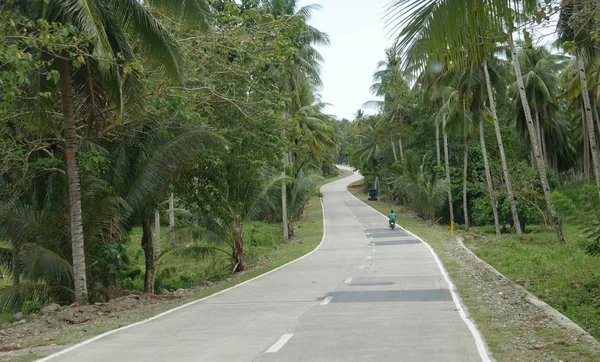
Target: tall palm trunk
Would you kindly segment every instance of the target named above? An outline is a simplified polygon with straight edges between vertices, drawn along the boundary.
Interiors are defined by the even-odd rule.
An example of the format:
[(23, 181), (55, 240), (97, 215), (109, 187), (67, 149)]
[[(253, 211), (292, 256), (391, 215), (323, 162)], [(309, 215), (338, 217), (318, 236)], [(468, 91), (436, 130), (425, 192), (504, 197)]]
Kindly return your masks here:
[(403, 162), (404, 158), (403, 145), (401, 137), (399, 137), (398, 141), (399, 147), (400, 158)]
[(66, 146), (65, 153), (69, 190), (70, 232), (71, 238), (73, 275), (76, 301), (80, 304), (88, 304), (88, 299), (84, 242), (81, 202), (80, 179), (77, 160), (78, 148), (77, 132), (74, 111), (74, 103), (69, 60), (69, 56), (65, 51), (62, 58), (58, 60), (60, 79), (60, 85), (61, 101), (63, 110), (64, 126), (64, 134)]
[(395, 144), (392, 140), (391, 142), (393, 153), (394, 158), (395, 162), (398, 162), (397, 152), (396, 151)]
[(463, 209), (465, 225), (465, 230), (469, 232), (469, 223), (468, 208), (467, 185), (468, 162), (469, 142), (469, 138), (465, 137), (464, 143), (463, 158)]
[[(289, 238), (288, 224), (287, 209), (287, 183), (284, 181), (282, 181), (281, 188), (282, 217), (283, 235), (283, 242), (288, 244)], [(288, 154), (287, 150), (284, 150), (283, 161), (283, 166), (282, 177), (285, 178), (286, 176), (286, 170), (288, 163)], [(285, 142), (286, 137), (285, 126), (287, 115), (284, 110), (283, 117), (283, 121), (282, 138)]]
[(584, 64), (581, 56), (578, 51), (576, 55), (577, 59), (579, 76), (581, 84), (581, 94), (583, 99), (584, 105), (585, 119), (587, 120), (589, 141), (593, 164), (594, 175), (596, 179), (598, 193), (600, 196), (600, 156), (598, 152), (598, 147), (596, 139), (594, 121), (590, 98), (589, 98), (587, 78)]
[(454, 229), (454, 214), (452, 194), (451, 187), (450, 168), (449, 163), (449, 156), (448, 147), (447, 134), (444, 126), (442, 126), (443, 139), (444, 153), (445, 166), (446, 176), (446, 181), (448, 185), (448, 198), (450, 218), (451, 228), (452, 234)]
[(533, 110), (535, 116), (534, 121), (537, 133), (539, 148), (541, 152), (544, 162), (546, 162), (546, 154), (544, 148), (544, 144), (542, 140), (543, 137), (542, 132), (542, 127), (539, 116), (539, 112), (537, 110)]
[(155, 229), (156, 249), (156, 256), (160, 255), (161, 249), (161, 232), (160, 217), (160, 213), (159, 208), (155, 209)]
[(533, 122), (532, 115), (525, 89), (522, 73), (518, 62), (518, 58), (511, 31), (509, 31), (509, 45), (512, 57), (513, 68), (514, 68), (518, 86), (520, 97), (525, 115), (529, 134), (534, 153), (537, 168), (542, 186), (547, 207), (551, 222), (555, 228), (556, 234), (559, 242), (564, 244), (565, 241), (561, 226), (555, 209), (552, 203), (549, 185), (546, 172), (545, 164), (543, 160), (538, 146), (538, 142)]
[(483, 118), (483, 111), (481, 111), (481, 116), (479, 124), (480, 141), (485, 170), (488, 189), (491, 204), (493, 213), (496, 234), (500, 235), (500, 227), (497, 206), (496, 201), (491, 174), (487, 152), (485, 141), (484, 127)]
[(144, 289), (145, 293), (154, 294), (154, 286), (155, 268), (154, 251), (152, 238), (151, 223), (150, 218), (146, 217), (141, 220), (142, 226), (142, 236), (141, 245), (144, 251), (145, 261), (145, 268)]
[(509, 199), (515, 230), (517, 234), (522, 234), (521, 225), (516, 206), (510, 173), (508, 169), (507, 163), (499, 121), (497, 115), (495, 100), (492, 89), (491, 81), (488, 68), (487, 59), (484, 59), (483, 65), (488, 97), (489, 106), (493, 121), (497, 141), (500, 155), (503, 173)]
[(440, 167), (441, 167), (441, 157), (440, 146), (440, 142), (439, 138), (440, 138), (439, 124), (436, 123), (435, 125), (436, 137), (436, 152), (437, 166)]
[(173, 231), (175, 227), (175, 221), (174, 202), (174, 197), (173, 193), (170, 194), (169, 203), (169, 227), (170, 231)]
[(582, 105), (581, 112), (583, 136), (583, 178), (586, 184), (589, 184), (591, 179), (590, 174), (590, 152), (589, 147), (590, 149), (588, 126), (588, 122), (587, 122), (583, 104)]
[(592, 99), (591, 97), (592, 103), (593, 113), (597, 132), (600, 132), (600, 117), (598, 113), (598, 108), (597, 101), (594, 95), (592, 93)]

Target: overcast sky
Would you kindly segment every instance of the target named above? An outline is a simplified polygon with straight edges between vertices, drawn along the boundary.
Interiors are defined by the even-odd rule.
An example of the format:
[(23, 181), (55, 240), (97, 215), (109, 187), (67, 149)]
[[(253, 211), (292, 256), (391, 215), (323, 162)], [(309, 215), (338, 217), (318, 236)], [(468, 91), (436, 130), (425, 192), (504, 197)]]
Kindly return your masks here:
[[(320, 4), (322, 9), (314, 13), (309, 23), (320, 30), (329, 34), (331, 41), (331, 46), (317, 48), (326, 60), (323, 66), (322, 76), (324, 87), (321, 92), (324, 102), (333, 104), (325, 111), (340, 118), (353, 119), (353, 115), (365, 102), (375, 99), (369, 91), (377, 63), (384, 58), (386, 48), (393, 44), (393, 39), (389, 38), (382, 18), (389, 0), (302, 0), (298, 3), (302, 6), (309, 4)], [(366, 113), (374, 113), (374, 109)]]

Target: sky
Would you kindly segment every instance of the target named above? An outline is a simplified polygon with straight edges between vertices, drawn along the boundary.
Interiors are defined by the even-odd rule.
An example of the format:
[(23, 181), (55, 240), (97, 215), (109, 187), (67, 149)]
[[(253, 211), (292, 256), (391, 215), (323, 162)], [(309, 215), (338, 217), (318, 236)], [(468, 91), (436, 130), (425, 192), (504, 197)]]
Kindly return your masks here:
[[(378, 62), (384, 59), (386, 49), (393, 43), (393, 39), (387, 35), (383, 18), (385, 9), (390, 0), (301, 0), (298, 5), (318, 4), (322, 6), (321, 11), (314, 12), (309, 24), (316, 28), (329, 34), (331, 43), (328, 47), (316, 47), (325, 59), (322, 71), (323, 88), (320, 92), (324, 102), (332, 104), (324, 110), (329, 114), (342, 118), (353, 120), (353, 115), (365, 102), (376, 99), (369, 91)], [(376, 113), (375, 109), (363, 109), (368, 113)]]

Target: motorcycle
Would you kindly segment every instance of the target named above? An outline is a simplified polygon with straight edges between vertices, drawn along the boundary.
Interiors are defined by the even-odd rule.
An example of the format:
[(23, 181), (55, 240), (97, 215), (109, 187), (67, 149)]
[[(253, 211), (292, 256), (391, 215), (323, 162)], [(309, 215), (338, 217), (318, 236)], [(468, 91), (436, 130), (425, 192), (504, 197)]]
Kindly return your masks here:
[(396, 225), (395, 222), (396, 221), (390, 221), (389, 224), (389, 228), (390, 226), (391, 230), (394, 230)]

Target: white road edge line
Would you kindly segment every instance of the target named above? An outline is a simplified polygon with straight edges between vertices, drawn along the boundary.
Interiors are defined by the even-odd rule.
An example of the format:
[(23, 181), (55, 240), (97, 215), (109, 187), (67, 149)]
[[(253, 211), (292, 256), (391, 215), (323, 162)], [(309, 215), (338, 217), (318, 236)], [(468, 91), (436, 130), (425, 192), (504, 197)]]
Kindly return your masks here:
[(139, 325), (144, 324), (162, 317), (184, 308), (191, 306), (229, 291), (268, 275), (307, 257), (319, 250), (323, 244), (326, 238), (326, 222), (323, 198), (321, 198), (322, 213), (323, 219), (323, 233), (321, 241), (317, 247), (308, 253), (300, 257), (274, 269), (257, 276), (253, 278), (223, 290), (202, 298), (171, 309), (144, 320), (115, 329), (83, 341), (72, 346), (35, 361), (36, 362), (46, 362), (86, 345), (105, 337), (113, 334)]
[[(461, 304), (455, 289), (456, 289), (440, 259), (431, 246), (421, 238), (410, 231), (400, 226), (401, 229), (412, 235), (423, 243), (428, 247), (440, 269), (448, 285), (454, 302), (459, 312), (459, 314), (469, 329), (475, 340), (476, 346), (480, 356), (483, 362), (491, 362), (485, 343), (479, 331), (471, 319), (468, 318), (465, 313), (464, 308)], [(349, 194), (359, 201), (360, 201), (381, 215), (387, 220), (389, 218), (371, 206), (364, 202), (348, 191)]]
[(280, 337), (280, 339), (267, 350), (266, 353), (275, 353), (279, 351), (293, 336), (293, 334), (285, 334)]
[(322, 306), (324, 306), (330, 303), (330, 301), (334, 298), (330, 296), (328, 297), (327, 297), (319, 304)]

